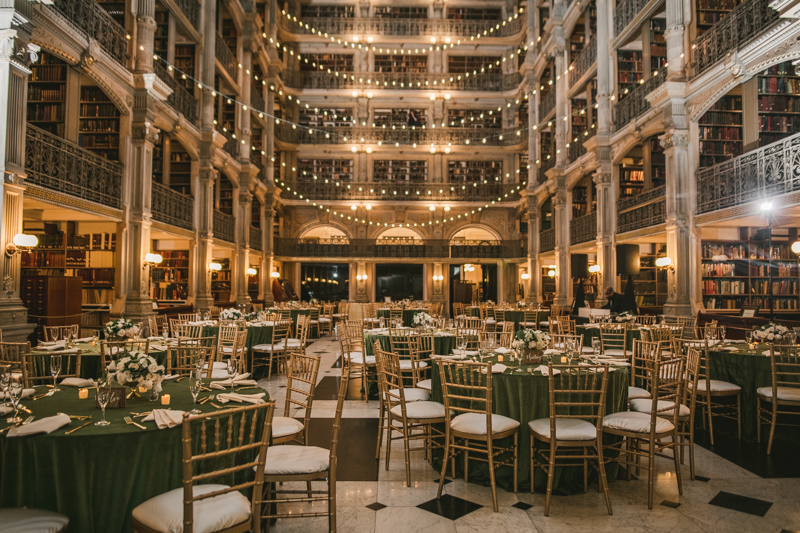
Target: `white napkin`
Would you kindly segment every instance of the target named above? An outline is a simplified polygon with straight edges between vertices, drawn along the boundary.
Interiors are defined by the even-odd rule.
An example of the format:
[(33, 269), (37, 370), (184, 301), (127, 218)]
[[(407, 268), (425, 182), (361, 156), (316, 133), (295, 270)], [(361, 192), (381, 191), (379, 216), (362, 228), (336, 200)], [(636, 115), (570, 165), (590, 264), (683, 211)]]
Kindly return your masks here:
[[(592, 363), (585, 362), (581, 362), (580, 364), (579, 362), (579, 366), (593, 366)], [(604, 372), (606, 368), (598, 368), (597, 371), (600, 372)], [(618, 370), (614, 367), (610, 367), (609, 370), (611, 372)]]
[(171, 380), (180, 377), (178, 374), (172, 374), (164, 376), (163, 380)]
[(726, 339), (725, 342), (726, 344), (730, 343), (732, 344), (737, 343), (735, 344), (742, 343), (747, 343), (747, 341), (745, 340), (736, 340)]
[(157, 351), (166, 351), (168, 350), (168, 346), (161, 344), (151, 344), (149, 347), (150, 350)]
[[(549, 371), (548, 367), (544, 365), (540, 365), (533, 370), (542, 373), (543, 376), (549, 376)], [(558, 369), (553, 369), (553, 374), (554, 376), (560, 374), (561, 371)]]
[(62, 380), (60, 384), (62, 385), (82, 388), (83, 387), (92, 387), (96, 385), (94, 381), (90, 379), (85, 379), (73, 377), (69, 377)]
[(606, 363), (613, 366), (630, 366), (630, 362), (626, 360), (614, 359), (604, 359), (603, 361), (604, 365)]
[(62, 355), (78, 353), (80, 349), (76, 348), (70, 348), (72, 349), (67, 349), (53, 350), (49, 351), (54, 355)]
[(5, 415), (9, 413), (13, 412), (13, 408), (2, 405), (0, 405), (0, 416)]
[(94, 337), (83, 337), (85, 338), (81, 338), (75, 339), (76, 344), (77, 343), (85, 343), (92, 342), (93, 338)]
[(453, 333), (447, 332), (438, 331), (434, 333), (434, 336), (445, 337), (453, 337), (454, 335)]
[(462, 354), (458, 354), (454, 353), (453, 355), (434, 355), (431, 357), (435, 359), (456, 360), (461, 360), (465, 358), (466, 356)]
[[(492, 373), (503, 373), (508, 367), (505, 365), (501, 363), (497, 363), (493, 365), (491, 369)], [(485, 369), (481, 372), (485, 373)]]
[(600, 326), (597, 324), (585, 324), (583, 327), (587, 329), (599, 329)]
[[(27, 389), (28, 388), (24, 389), (23, 390), (21, 397), (23, 399), (28, 398), (34, 396), (36, 392), (35, 389), (31, 388)], [(6, 400), (10, 400), (10, 395), (7, 391), (5, 398)]]
[(238, 403), (246, 402), (247, 403), (258, 404), (265, 403), (263, 399), (266, 393), (259, 393), (247, 395), (235, 393), (229, 393), (225, 394), (218, 394), (216, 398), (220, 403), (224, 404), (230, 401)]
[(212, 388), (220, 390), (224, 390), (228, 388), (233, 384), (239, 386), (254, 386), (258, 384), (256, 380), (247, 379), (250, 375), (250, 373), (245, 373), (243, 374), (234, 376), (232, 379), (221, 380), (217, 381), (212, 381), (209, 386)]
[(70, 423), (69, 415), (63, 414), (44, 418), (25, 425), (18, 426), (8, 431), (8, 437), (12, 437), (25, 436), (39, 434), (48, 434)]
[(513, 351), (511, 349), (503, 347), (499, 347), (494, 350), (494, 352), (500, 354), (505, 354), (510, 353)]
[(147, 338), (149, 339), (147, 340), (154, 341), (159, 340), (159, 341), (164, 339), (164, 337), (162, 336), (152, 336)]
[(65, 349), (65, 340), (60, 340), (53, 343), (41, 343), (35, 348), (38, 350), (52, 351), (56, 350)]
[(159, 429), (170, 428), (180, 425), (182, 422), (184, 411), (176, 410), (158, 409), (154, 409), (151, 414), (144, 418), (141, 422), (155, 421), (157, 426)]
[(558, 355), (562, 354), (562, 351), (561, 351), (554, 349), (547, 349), (543, 352), (545, 356), (546, 355)]
[(739, 351), (738, 348), (734, 347), (721, 347), (720, 350), (722, 351), (737, 352)]

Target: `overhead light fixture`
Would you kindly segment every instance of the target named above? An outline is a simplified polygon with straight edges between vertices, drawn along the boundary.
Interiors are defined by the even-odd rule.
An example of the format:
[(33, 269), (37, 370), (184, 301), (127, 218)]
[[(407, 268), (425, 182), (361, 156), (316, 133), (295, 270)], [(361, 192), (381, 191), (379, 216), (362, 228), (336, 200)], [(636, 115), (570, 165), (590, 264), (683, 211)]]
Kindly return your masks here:
[(547, 275), (552, 278), (556, 276), (556, 271), (553, 269), (549, 269)]
[(442, 281), (444, 279), (443, 275), (434, 275), (433, 278), (434, 281)]
[[(279, 278), (280, 278), (280, 273), (276, 271), (274, 271), (271, 273), (271, 277), (276, 279)], [(309, 280), (310, 282), (310, 279)]]
[(800, 255), (800, 240), (793, 242), (791, 246), (791, 251), (796, 254)]
[(526, 271), (527, 272), (523, 272), (520, 277), (522, 280), (526, 281), (530, 279), (530, 274)]
[(674, 265), (671, 258), (667, 256), (656, 259), (655, 264), (657, 268), (665, 269), (670, 270), (674, 270)]

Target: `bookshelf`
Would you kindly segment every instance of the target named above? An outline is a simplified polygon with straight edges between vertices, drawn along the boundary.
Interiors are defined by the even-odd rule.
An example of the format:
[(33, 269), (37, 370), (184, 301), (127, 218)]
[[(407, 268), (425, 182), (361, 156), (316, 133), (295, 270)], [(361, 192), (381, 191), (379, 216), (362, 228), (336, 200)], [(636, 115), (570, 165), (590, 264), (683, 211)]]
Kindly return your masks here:
[(709, 167), (737, 156), (743, 153), (743, 121), (742, 96), (724, 96), (711, 107), (699, 120), (699, 140), (700, 168)]
[(649, 34), (650, 56), (650, 69), (648, 76), (665, 65), (667, 60), (665, 33), (666, 27), (666, 19), (662, 18), (655, 18), (649, 20)]
[(303, 19), (312, 18), (353, 18), (355, 15), (355, 5), (337, 5), (325, 4), (321, 5), (313, 4), (301, 4), (301, 14)]
[(302, 107), (299, 116), (299, 123), (306, 126), (321, 127), (342, 127), (340, 126), (352, 127), (354, 124), (353, 108), (315, 108), (303, 109)]
[(572, 217), (576, 218), (596, 211), (596, 185), (590, 175), (581, 179), (578, 184), (573, 187), (572, 192)]
[(640, 194), (644, 188), (644, 162), (641, 153), (641, 148), (635, 150), (639, 153), (626, 156), (619, 168), (619, 190), (618, 199), (628, 198)]
[(152, 181), (163, 185), (165, 179), (164, 172), (164, 141), (163, 136), (159, 136), (158, 142), (153, 146), (152, 163)]
[[(590, 277), (583, 280), (584, 291), (585, 295), (585, 300), (592, 306), (597, 297), (598, 287), (597, 274), (593, 273), (590, 273)], [(573, 295), (577, 294), (577, 290), (579, 283), (579, 279), (572, 279), (573, 288)]]
[(791, 62), (785, 62), (771, 67), (758, 76), (759, 144), (762, 146), (775, 142), (800, 131), (800, 78), (794, 74), (794, 67)]
[(423, 6), (417, 7), (405, 7), (383, 6), (375, 6), (373, 16), (376, 18), (395, 18), (418, 19), (423, 19), (428, 18), (428, 8)]
[(453, 183), (483, 183), (501, 181), (503, 172), (503, 161), (451, 161), (448, 161), (448, 171), (449, 181)]
[(150, 268), (151, 284), (151, 297), (155, 300), (186, 300), (188, 293), (188, 285), (190, 274), (190, 250), (166, 250), (157, 252), (163, 256), (162, 264)]
[[(183, 43), (175, 45), (175, 54), (174, 63), (177, 68), (174, 72), (175, 78), (192, 94), (194, 94), (195, 83), (190, 78), (195, 78), (195, 72), (196, 52), (194, 44), (189, 44)], [(187, 75), (187, 79), (183, 79), (183, 73)]]
[(156, 10), (155, 17), (156, 27), (154, 35), (154, 53), (164, 58), (167, 58), (169, 46), (169, 11)]
[(643, 55), (641, 51), (635, 50), (619, 50), (617, 57), (617, 67), (618, 93), (620, 99), (636, 86), (643, 77)]
[(379, 182), (386, 181), (400, 181), (423, 182), (427, 181), (428, 168), (428, 164), (427, 160), (373, 160), (373, 181)]
[[(447, 114), (447, 123), (449, 127), (459, 128), (494, 129), (502, 129), (502, 113), (491, 109), (448, 109)], [(527, 122), (527, 109), (524, 116)], [(520, 119), (522, 119), (522, 111), (520, 111)]]
[(257, 274), (255, 275), (248, 275), (247, 278), (248, 290), (248, 294), (252, 300), (258, 299), (259, 289), (259, 275)]
[(119, 150), (120, 112), (105, 93), (97, 86), (80, 86), (80, 111), (79, 142), (80, 146), (95, 153), (100, 156), (113, 161), (119, 161)]
[(584, 143), (584, 134), (587, 130), (589, 125), (588, 123), (587, 104), (585, 98), (571, 98), (571, 138), (570, 143)]
[(699, 36), (718, 22), (728, 13), (740, 4), (740, 0), (696, 0), (695, 6), (696, 16), (696, 22), (697, 36)]
[(191, 158), (187, 151), (176, 141), (171, 141), (170, 146), (169, 181), (169, 185), (171, 189), (186, 195), (191, 195), (192, 191), (191, 182), (192, 182), (191, 171)]
[(300, 71), (327, 71), (332, 72), (336, 71), (341, 72), (353, 72), (353, 54), (323, 54), (308, 54), (304, 56), (304, 60), (300, 64)]
[(255, 195), (252, 197), (251, 208), (251, 215), (250, 226), (257, 228), (261, 228), (261, 209), (262, 205), (260, 200)]
[(233, 184), (224, 174), (220, 174), (218, 182), (218, 209), (223, 213), (229, 215), (233, 215), (234, 205), (234, 188)]
[[(766, 241), (749, 239), (745, 228), (740, 228), (740, 233), (743, 239), (739, 241), (702, 241), (702, 279), (703, 301), (706, 308), (739, 314), (742, 305), (758, 305), (762, 315), (769, 310), (769, 273), (770, 263), (766, 261), (770, 256)], [(790, 242), (777, 242), (773, 239), (771, 268), (773, 273), (772, 279), (773, 305), (775, 312), (796, 312), (800, 307), (799, 301), (800, 291), (800, 266), (796, 255), (790, 251)]]
[(123, 0), (95, 0), (120, 26), (125, 27), (125, 6), (126, 2)]
[(657, 135), (646, 141), (649, 154), (650, 166), (650, 181), (649, 188), (655, 188), (666, 184), (666, 166), (664, 149), (661, 145)]
[(491, 64), (493, 69), (497, 67), (499, 72), (502, 70), (496, 65), (496, 61), (501, 60), (501, 56), (494, 56), (450, 55), (448, 58), (448, 73), (454, 73), (461, 74), (469, 72), (470, 73), (477, 71), (479, 72), (483, 69), (488, 69)]
[(236, 27), (234, 21), (227, 18), (222, 20), (221, 34), (226, 45), (235, 57), (237, 54), (237, 38), (238, 36)]
[(389, 54), (378, 54), (374, 56), (374, 72), (397, 73), (428, 73), (427, 55), (411, 55)]
[(373, 127), (401, 128), (404, 126), (413, 126), (409, 122), (409, 111), (412, 111), (417, 120), (419, 126), (427, 124), (427, 110), (420, 108), (415, 108), (411, 109), (407, 108), (375, 108), (373, 114)]
[[(663, 269), (658, 269), (655, 265), (656, 258), (664, 254), (640, 254), (640, 274), (633, 277), (634, 288), (636, 303), (639, 308), (646, 307), (661, 307), (666, 303), (667, 295), (667, 271)], [(621, 283), (621, 292), (624, 293), (627, 285), (627, 278), (622, 276)]]
[(226, 258), (220, 259), (213, 259), (213, 261), (222, 264), (222, 270), (212, 272), (211, 291), (212, 296), (215, 302), (226, 302), (230, 300), (231, 290), (231, 270), (230, 268), (231, 260)]
[(501, 9), (497, 8), (458, 7), (448, 7), (446, 13), (446, 18), (452, 20), (484, 20), (488, 21), (493, 20), (498, 20), (502, 18)]
[(27, 122), (59, 137), (65, 137), (65, 114), (67, 86), (67, 64), (50, 54), (43, 52), (38, 64), (32, 65), (28, 88), (27, 111)]
[(298, 175), (301, 180), (311, 180), (352, 181), (354, 173), (354, 163), (352, 159), (298, 159)]
[(526, 99), (521, 102), (518, 113), (519, 125), (523, 127), (527, 128), (529, 121), (529, 101), (530, 100)]

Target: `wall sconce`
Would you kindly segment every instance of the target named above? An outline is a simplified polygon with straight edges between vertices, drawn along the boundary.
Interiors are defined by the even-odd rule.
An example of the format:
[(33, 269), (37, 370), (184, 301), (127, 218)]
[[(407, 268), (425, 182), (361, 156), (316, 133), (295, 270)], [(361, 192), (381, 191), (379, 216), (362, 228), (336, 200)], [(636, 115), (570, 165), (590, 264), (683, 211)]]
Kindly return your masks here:
[(463, 267), (464, 272), (471, 272), (475, 270), (475, 267), (471, 264), (465, 264)]
[(443, 275), (434, 275), (433, 278), (434, 281), (443, 281), (444, 277)]
[(669, 270), (674, 272), (675, 267), (670, 257), (661, 257), (656, 259), (655, 264), (657, 268)]
[(154, 267), (162, 263), (163, 259), (163, 255), (156, 253), (146, 253), (143, 267)]
[(222, 267), (221, 263), (211, 261), (208, 266), (208, 269), (210, 272), (221, 271)]
[(246, 273), (250, 276), (255, 276), (258, 274), (258, 270), (257, 269), (253, 267), (249, 267), (248, 269), (247, 267)]
[(38, 244), (38, 238), (34, 235), (20, 233), (13, 236), (13, 242), (8, 243), (6, 247), (6, 255), (12, 257), (17, 253), (27, 253), (32, 251)]
[(530, 279), (530, 274), (526, 271), (520, 275), (520, 279), (524, 281), (526, 281)]
[(365, 273), (364, 275), (357, 275), (356, 278), (357, 281), (365, 281), (369, 278), (368, 277)]
[(791, 251), (796, 254), (800, 255), (800, 240), (793, 242), (791, 246)]
[(600, 266), (596, 264), (594, 265), (589, 266), (588, 271), (593, 274), (595, 273), (599, 273), (601, 270)]
[(549, 269), (547, 273), (547, 274), (550, 278), (554, 278), (556, 276), (556, 272), (555, 269)]
[(271, 277), (276, 279), (279, 278), (280, 278), (280, 273), (276, 271), (274, 271), (270, 274), (271, 276)]

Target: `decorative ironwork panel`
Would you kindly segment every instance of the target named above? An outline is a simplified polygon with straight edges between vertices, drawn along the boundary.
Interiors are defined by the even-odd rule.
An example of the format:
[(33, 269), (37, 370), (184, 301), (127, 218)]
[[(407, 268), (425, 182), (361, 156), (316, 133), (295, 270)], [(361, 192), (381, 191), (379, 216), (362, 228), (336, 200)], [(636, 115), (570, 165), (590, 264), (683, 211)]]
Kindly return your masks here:
[(129, 57), (127, 33), (95, 0), (54, 0), (50, 9), (54, 9), (63, 15), (88, 37), (97, 41), (106, 52), (121, 65), (125, 66)]
[(262, 229), (250, 226), (249, 231), (249, 247), (258, 251), (262, 251), (263, 247), (262, 242)]
[(291, 182), (284, 182), (281, 192), (281, 197), (287, 199), (336, 200), (386, 200), (386, 199), (424, 202), (437, 201), (490, 201), (506, 195), (510, 196), (524, 188), (523, 184), (507, 184), (492, 182), (486, 184), (440, 183), (436, 184), (399, 182), (375, 182), (343, 183), (337, 187), (334, 183), (323, 183), (329, 176), (318, 176), (318, 180)]
[(637, 14), (639, 14), (644, 8), (648, 2), (648, 0), (623, 0), (617, 4), (617, 6), (613, 13), (614, 25), (614, 35), (616, 36), (620, 35), (625, 28), (630, 24)]
[(555, 249), (555, 228), (551, 228), (546, 230), (540, 231), (540, 252), (546, 252), (551, 251)]
[(26, 134), (25, 161), (28, 182), (76, 197), (119, 209), (121, 205), (121, 190), (123, 167), (118, 163), (110, 161), (67, 141), (28, 124)]
[(275, 255), (295, 257), (323, 257), (327, 258), (340, 257), (395, 258), (431, 258), (446, 259), (450, 258), (469, 259), (479, 259), (522, 258), (527, 257), (527, 242), (523, 240), (494, 241), (459, 243), (452, 243), (446, 240), (408, 241), (398, 241), (387, 239), (374, 240), (368, 239), (355, 239), (343, 242), (335, 241), (276, 238), (274, 244)]
[(238, 159), (240, 155), (239, 144), (236, 139), (232, 139), (232, 131), (224, 132), (217, 130), (218, 133), (224, 137), (225, 137), (226, 141), (223, 147), (224, 151), (231, 155), (234, 159)]
[(597, 61), (597, 44), (595, 38), (586, 45), (570, 66), (569, 75), (569, 84), (571, 88), (585, 74), (590, 71), (592, 67)]
[(666, 186), (659, 186), (632, 197), (618, 200), (617, 203), (617, 211), (624, 211), (663, 198), (666, 193)]
[(589, 137), (580, 137), (577, 142), (573, 141), (571, 142), (568, 150), (568, 154), (569, 162), (573, 162), (577, 160), (586, 153), (586, 149), (584, 143)]
[(485, 73), (478, 76), (466, 76), (462, 74), (444, 73), (396, 73), (374, 72), (340, 72), (338, 76), (322, 72), (311, 72), (287, 70), (280, 73), (281, 81), (288, 87), (299, 89), (374, 89), (378, 87), (390, 88), (394, 90), (418, 90), (422, 88), (479, 91), (505, 91), (517, 89), (523, 78), (520, 73), (503, 74), (499, 73)]
[(260, 86), (255, 86), (251, 89), (250, 98), (250, 107), (256, 111), (261, 112), (266, 112), (266, 105), (263, 97), (261, 93)]
[(594, 241), (597, 237), (597, 212), (592, 212), (583, 216), (571, 219), (570, 224), (570, 243), (573, 245)]
[(154, 70), (159, 79), (165, 82), (172, 90), (172, 94), (168, 97), (167, 101), (173, 109), (182, 114), (192, 123), (197, 125), (197, 121), (198, 115), (197, 111), (198, 107), (198, 100), (180, 83), (174, 78), (166, 68), (157, 61), (154, 61)]
[(426, 19), (317, 17), (304, 19), (302, 24), (291, 21), (285, 17), (280, 17), (280, 24), (283, 29), (296, 34), (319, 34), (348, 35), (352, 34), (359, 35), (371, 34), (401, 36), (457, 36), (470, 37), (485, 32), (487, 38), (509, 37), (519, 34), (524, 28), (524, 17), (518, 17), (511, 20), (472, 20)]
[(387, 129), (364, 127), (328, 127), (304, 129), (283, 122), (275, 127), (275, 137), (282, 142), (293, 144), (351, 144), (356, 138), (360, 142), (375, 143), (379, 141), (383, 143), (420, 144), (432, 144), (444, 145), (451, 144), (497, 146), (515, 146), (527, 144), (527, 127), (499, 130), (479, 130), (468, 128), (424, 128)]
[(633, 121), (651, 107), (649, 102), (646, 98), (647, 95), (663, 84), (666, 80), (666, 69), (662, 68), (657, 75), (649, 77), (646, 81), (635, 88), (625, 97), (619, 99), (615, 107), (615, 113), (614, 124), (617, 129), (621, 128), (628, 123)]
[(229, 242), (235, 242), (235, 218), (218, 210), (214, 210), (213, 215), (213, 232), (215, 238)]
[(224, 40), (223, 36), (218, 31), (215, 41), (215, 47), (216, 59), (219, 60), (222, 65), (231, 77), (232, 79), (236, 80), (237, 76), (238, 62), (235, 53), (229, 49)]
[(190, 196), (182, 194), (162, 184), (153, 182), (152, 185), (152, 215), (153, 219), (168, 224), (190, 230), (194, 229), (194, 198)]
[(623, 233), (650, 227), (665, 223), (666, 219), (666, 199), (664, 195), (666, 191), (665, 186), (661, 186), (638, 196), (618, 201), (617, 206), (618, 216), (617, 233)]
[(772, 0), (747, 0), (736, 7), (694, 41), (692, 48), (692, 62), (695, 69), (695, 74), (700, 74), (745, 44), (760, 36), (778, 20), (778, 12), (770, 7)]
[(544, 120), (547, 115), (555, 108), (556, 100), (556, 91), (554, 87), (553, 87), (544, 98), (540, 101), (539, 106), (539, 116), (538, 118), (540, 122)]
[(200, 16), (200, 3), (196, 0), (174, 0), (175, 2), (194, 28), (199, 30)]
[(800, 133), (708, 168), (698, 171), (698, 213), (706, 213), (800, 190)]

